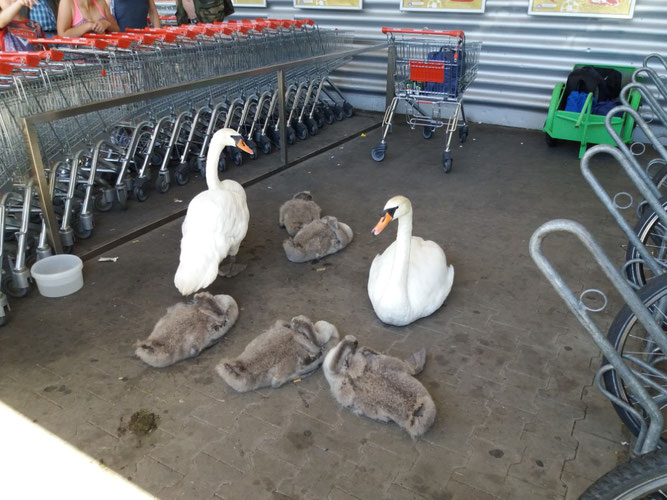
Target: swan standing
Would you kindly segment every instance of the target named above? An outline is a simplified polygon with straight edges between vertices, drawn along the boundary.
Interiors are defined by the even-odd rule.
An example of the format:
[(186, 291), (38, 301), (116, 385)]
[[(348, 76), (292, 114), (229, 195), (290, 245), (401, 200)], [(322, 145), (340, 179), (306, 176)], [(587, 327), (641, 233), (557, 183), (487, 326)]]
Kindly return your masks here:
[(398, 219), (397, 239), (382, 254), (376, 256), (370, 268), (368, 284), (368, 293), (375, 312), (381, 321), (390, 325), (403, 326), (431, 314), (441, 306), (451, 290), (454, 278), (454, 266), (447, 266), (446, 256), (441, 247), (432, 241), (426, 241), (419, 237), (412, 236), (412, 207), (409, 199), (403, 196), (397, 196), (390, 199), (385, 205), (382, 217), (372, 231), (376, 236), (394, 219)]
[(227, 146), (234, 146), (253, 155), (253, 152), (245, 143), (237, 131), (228, 128), (224, 128), (217, 131), (212, 137), (206, 160), (206, 179), (208, 190), (201, 192), (190, 202), (182, 228), (180, 262), (174, 278), (174, 284), (181, 294), (188, 295), (206, 287), (212, 283), (219, 274), (219, 265), (228, 255), (230, 259), (229, 269), (224, 274), (229, 277), (243, 270), (246, 266), (234, 263), (239, 247), (247, 232), (249, 220), (249, 213), (244, 189), (238, 182), (230, 180), (219, 181), (218, 172), (218, 162), (223, 150)]

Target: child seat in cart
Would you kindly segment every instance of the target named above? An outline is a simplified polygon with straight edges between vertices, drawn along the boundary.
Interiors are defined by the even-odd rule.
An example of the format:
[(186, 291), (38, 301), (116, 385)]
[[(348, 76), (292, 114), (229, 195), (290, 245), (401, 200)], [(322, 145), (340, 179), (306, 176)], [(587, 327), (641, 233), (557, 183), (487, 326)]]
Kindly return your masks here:
[(458, 130), (460, 143), (466, 142), (468, 130), (462, 99), (465, 91), (474, 80), (477, 72), (481, 42), (467, 42), (463, 31), (446, 31), (383, 28), (381, 29), (388, 37), (390, 55), (389, 61), (395, 60), (394, 77), (394, 96), (385, 113), (381, 142), (372, 149), (371, 156), (375, 161), (380, 162), (384, 159), (387, 149), (387, 137), (392, 125), (393, 116), (400, 101), (405, 102), (406, 121), (413, 130), (417, 126), (422, 126), (424, 139), (430, 139), (437, 128), (445, 127), (446, 142), (442, 157), (442, 165), (445, 173), (450, 173), (452, 166), (451, 141), (454, 131)]

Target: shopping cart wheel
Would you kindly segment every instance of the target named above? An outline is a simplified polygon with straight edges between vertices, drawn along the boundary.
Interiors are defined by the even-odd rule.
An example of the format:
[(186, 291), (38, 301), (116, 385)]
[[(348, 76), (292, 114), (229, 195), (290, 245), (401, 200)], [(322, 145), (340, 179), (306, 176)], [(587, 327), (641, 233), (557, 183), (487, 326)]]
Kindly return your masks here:
[(170, 190), (170, 182), (168, 181), (164, 175), (158, 175), (158, 177), (155, 183), (155, 188), (158, 192), (163, 194)]
[(135, 185), (133, 191), (133, 193), (137, 201), (142, 202), (146, 201), (149, 195), (148, 188), (148, 178), (144, 177), (140, 177), (135, 180)]
[(181, 186), (186, 185), (189, 181), (189, 177), (190, 167), (187, 162), (185, 163), (179, 163), (177, 167), (174, 170), (174, 177), (177, 184)]
[(317, 110), (313, 113), (313, 117), (319, 129), (321, 129), (324, 127), (325, 121), (324, 117), (321, 111)]
[(233, 163), (237, 166), (241, 166), (243, 163), (243, 156), (241, 152), (241, 151), (236, 148), (232, 148), (230, 151), (230, 157)]
[(354, 115), (354, 109), (352, 105), (348, 102), (344, 102), (343, 105), (343, 110), (345, 117), (350, 118)]
[(459, 129), (459, 139), (461, 143), (465, 143), (467, 139), (468, 135), (468, 127), (469, 126), (465, 125)]
[(559, 142), (558, 139), (552, 137), (547, 133), (545, 131), (545, 140), (546, 144), (550, 147), (553, 147), (557, 146)]
[(103, 212), (107, 212), (111, 209), (113, 205), (113, 201), (107, 201), (103, 193), (101, 192), (94, 197), (94, 206), (97, 211)]
[[(261, 148), (263, 153), (269, 155), (272, 151), (272, 147), (271, 142), (267, 140), (263, 140), (261, 144)], [(279, 142), (276, 143), (279, 145)]]
[(116, 197), (115, 202), (117, 202), (118, 206), (119, 209), (123, 211), (123, 210), (127, 210), (128, 203), (128, 191), (124, 189), (121, 188), (116, 190)]
[(81, 220), (77, 219), (73, 224), (74, 234), (77, 239), (88, 239), (92, 235), (93, 231), (92, 229), (86, 229), (82, 224)]
[(258, 149), (258, 146), (253, 139), (248, 139), (245, 141), (249, 148), (253, 150), (253, 154), (248, 154), (249, 158), (253, 160), (257, 159), (258, 155), (257, 153)]
[(444, 173), (449, 173), (451, 170), (453, 161), (451, 157), (451, 153), (452, 152), (444, 150), (443, 153), (442, 158), (442, 162)]
[(295, 124), (295, 128), (296, 136), (301, 140), (305, 140), (308, 136), (308, 131), (305, 124), (299, 122)]
[(343, 120), (344, 116), (344, 112), (340, 105), (339, 104), (335, 104), (333, 109), (334, 117), (337, 121), (339, 121)]
[(319, 130), (316, 121), (312, 118), (307, 118), (305, 121), (308, 132), (311, 136), (315, 136)]
[(296, 134), (293, 128), (291, 127), (287, 127), (286, 132), (287, 137), (287, 141), (289, 145), (293, 145), (296, 141)]
[(430, 126), (427, 126), (423, 127), (423, 137), (426, 139), (430, 139), (433, 135), (435, 128)]
[(371, 150), (371, 156), (374, 161), (379, 162), (380, 162), (384, 160), (387, 147), (387, 143), (381, 143), (377, 145)]
[(325, 122), (329, 125), (333, 124), (335, 120), (334, 114), (332, 110), (328, 107), (324, 107), (323, 110), (323, 114)]
[(12, 276), (10, 275), (5, 275), (2, 280), (2, 291), (7, 295), (11, 297), (17, 298), (21, 298), (26, 296), (30, 289), (29, 287), (23, 288), (19, 288), (14, 286)]

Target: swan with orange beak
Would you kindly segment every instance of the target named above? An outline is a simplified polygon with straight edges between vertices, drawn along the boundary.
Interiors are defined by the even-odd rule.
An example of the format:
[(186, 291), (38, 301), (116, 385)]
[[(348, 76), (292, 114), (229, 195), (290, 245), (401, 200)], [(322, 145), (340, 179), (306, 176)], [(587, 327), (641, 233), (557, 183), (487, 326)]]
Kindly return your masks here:
[(377, 236), (394, 220), (399, 220), (396, 240), (381, 254), (376, 256), (370, 268), (368, 284), (368, 293), (375, 312), (379, 319), (385, 323), (396, 326), (404, 326), (431, 314), (441, 307), (451, 290), (454, 278), (454, 267), (447, 264), (445, 253), (437, 243), (412, 235), (412, 206), (410, 200), (403, 196), (395, 196), (386, 203), (380, 220), (372, 230), (373, 234)]
[[(182, 228), (180, 262), (174, 278), (175, 287), (184, 295), (189, 295), (210, 285), (220, 273), (230, 278), (245, 269), (245, 265), (235, 263), (235, 259), (241, 243), (247, 232), (249, 221), (249, 212), (244, 189), (238, 182), (231, 180), (220, 181), (218, 174), (218, 161), (225, 147), (234, 146), (253, 155), (252, 149), (247, 146), (237, 131), (229, 128), (222, 128), (213, 135), (207, 154), (206, 167), (206, 180), (208, 189), (195, 196), (189, 204)], [(220, 263), (229, 256), (230, 261), (225, 270), (219, 270)]]

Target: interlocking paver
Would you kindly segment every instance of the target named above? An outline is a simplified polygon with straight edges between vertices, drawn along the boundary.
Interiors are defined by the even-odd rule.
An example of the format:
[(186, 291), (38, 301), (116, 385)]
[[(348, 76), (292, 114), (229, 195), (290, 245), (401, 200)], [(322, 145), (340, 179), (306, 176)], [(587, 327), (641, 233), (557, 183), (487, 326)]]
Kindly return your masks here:
[(588, 479), (592, 482), (613, 468), (620, 462), (626, 460), (628, 449), (618, 441), (612, 441), (581, 431), (574, 430), (573, 437), (579, 441), (579, 443), (575, 459), (565, 462), (563, 471), (579, 475)]
[(344, 485), (348, 483), (357, 466), (353, 462), (346, 461), (339, 456), (331, 452), (325, 451), (316, 447), (312, 447), (307, 451), (308, 459), (302, 468), (293, 476), (279, 483), (278, 492), (283, 494), (290, 498), (326, 498), (337, 485)]
[(473, 429), (473, 437), (505, 445), (511, 447), (516, 445), (527, 423), (535, 421), (535, 415), (507, 405), (492, 402), (487, 404), (487, 408), (490, 412), (484, 422)]
[(212, 442), (216, 442), (221, 439), (225, 439), (228, 434), (222, 434), (214, 427), (191, 418), (175, 437), (164, 444), (158, 444), (155, 448), (150, 451), (150, 456), (165, 465), (186, 475), (190, 468), (193, 458), (197, 455)]
[(192, 458), (188, 467), (188, 471), (180, 481), (171, 486), (163, 488), (160, 492), (160, 498), (178, 500), (207, 499), (211, 498), (216, 491), (225, 480), (224, 475), (221, 471), (225, 471), (229, 466), (204, 453), (199, 453)]
[(252, 457), (253, 465), (252, 473), (240, 475), (231, 470), (227, 470), (223, 481), (216, 491), (216, 495), (227, 500), (233, 500), (241, 498), (255, 499), (276, 498), (285, 498), (275, 491), (282, 480), (293, 476), (298, 470), (295, 466), (259, 449)]
[(455, 500), (494, 500), (498, 498), (497, 496), (485, 492), (479, 489), (455, 480), (456, 479), (450, 479), (441, 495), (441, 498)]
[(566, 485), (561, 481), (562, 465), (562, 459), (556, 458), (546, 458), (540, 453), (535, 453), (531, 450), (526, 450), (520, 463), (511, 465), (508, 474), (509, 477), (518, 478), (529, 483), (545, 490), (550, 491), (558, 495), (564, 495), (566, 491)]
[(440, 498), (454, 470), (465, 465), (468, 459), (466, 455), (453, 453), (439, 447), (423, 443), (419, 443), (417, 447), (419, 454), (412, 467), (399, 474), (395, 482), (403, 487), (416, 492), (428, 498)]
[(279, 429), (250, 415), (242, 414), (235, 420), (235, 425), (230, 428), (228, 433), (214, 437), (205, 442), (201, 449), (206, 453), (221, 461), (230, 465), (243, 472), (250, 470), (252, 466), (253, 456), (263, 442), (274, 437)]
[(183, 479), (182, 474), (149, 457), (145, 457), (136, 464), (136, 468), (125, 470), (124, 474), (127, 479), (135, 483), (142, 488), (150, 492), (159, 492), (165, 489), (173, 486)]

